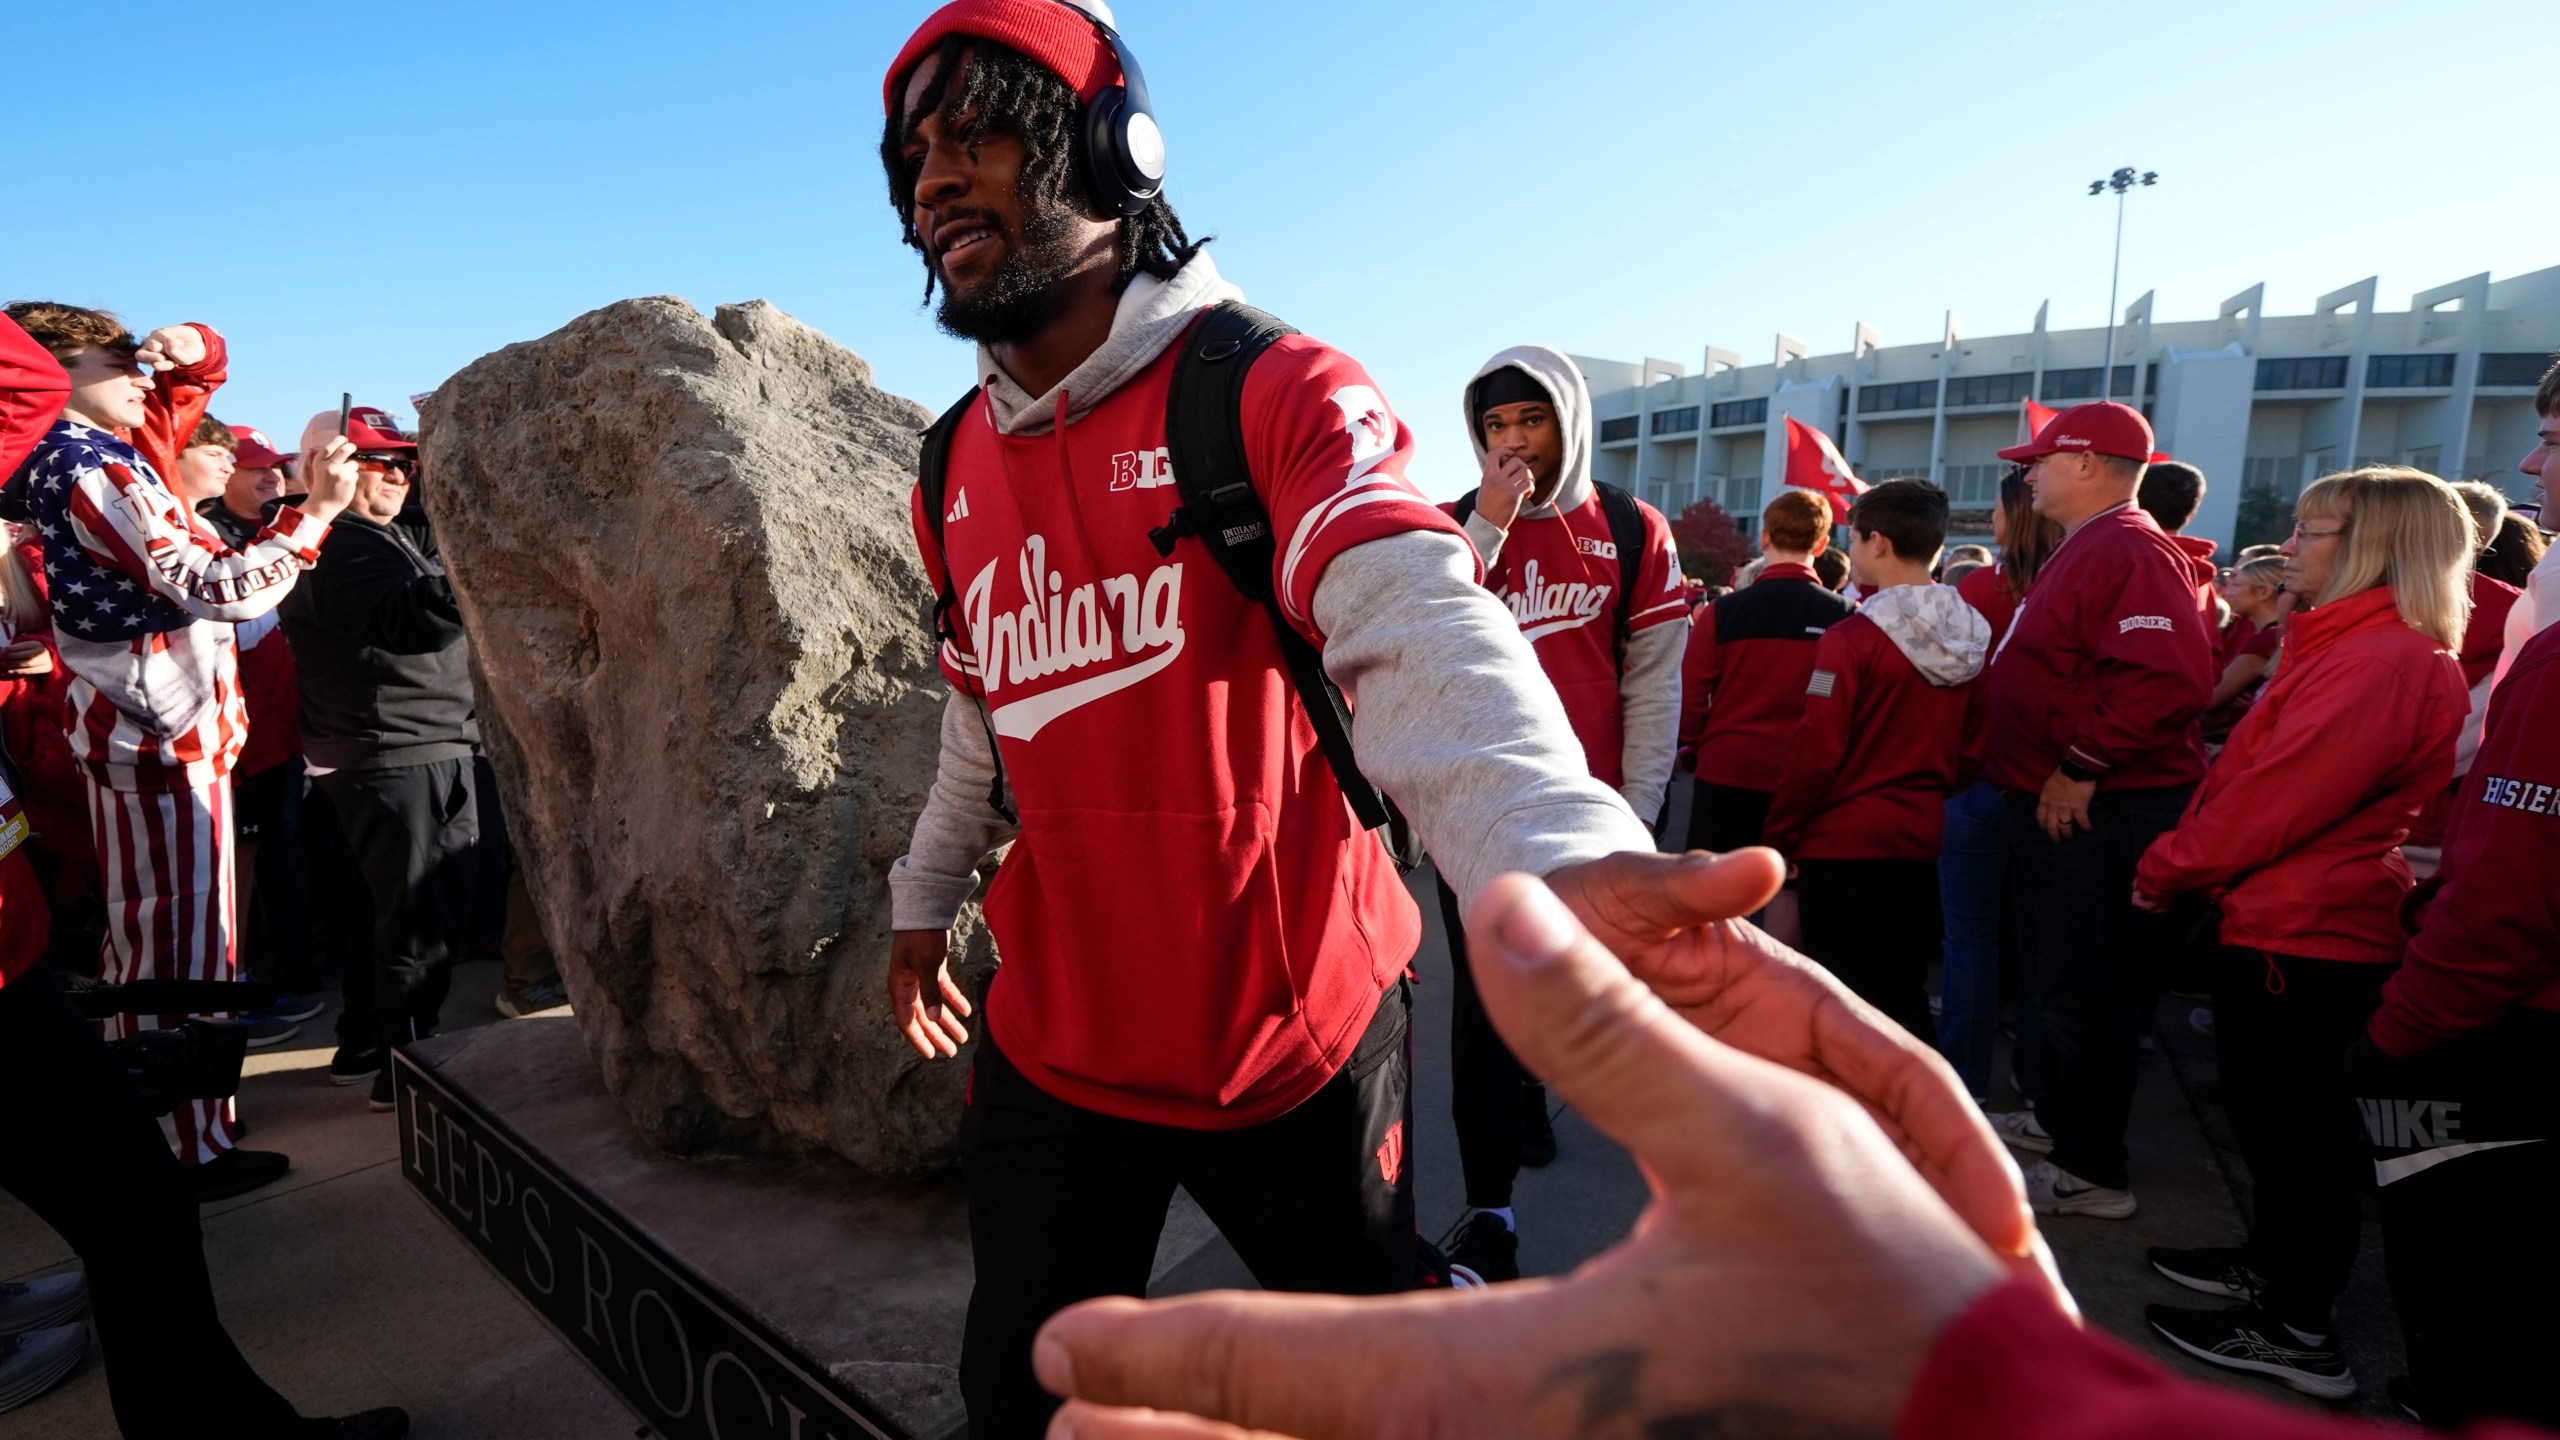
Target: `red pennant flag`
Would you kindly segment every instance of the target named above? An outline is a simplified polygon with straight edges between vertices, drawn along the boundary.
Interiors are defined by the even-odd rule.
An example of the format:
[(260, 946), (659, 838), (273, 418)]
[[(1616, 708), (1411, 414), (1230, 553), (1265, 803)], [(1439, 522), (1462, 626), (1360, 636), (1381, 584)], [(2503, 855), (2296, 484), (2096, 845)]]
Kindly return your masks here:
[(1828, 435), (1790, 416), (1786, 418), (1787, 448), (1785, 482), (1788, 486), (1818, 492), (1829, 500), (1837, 524), (1847, 522), (1850, 502), (1870, 487), (1856, 477)]
[(2031, 441), (2059, 413), (2056, 409), (2040, 404), (2031, 398), (2022, 399), (2020, 430), (2017, 443), (2024, 445)]

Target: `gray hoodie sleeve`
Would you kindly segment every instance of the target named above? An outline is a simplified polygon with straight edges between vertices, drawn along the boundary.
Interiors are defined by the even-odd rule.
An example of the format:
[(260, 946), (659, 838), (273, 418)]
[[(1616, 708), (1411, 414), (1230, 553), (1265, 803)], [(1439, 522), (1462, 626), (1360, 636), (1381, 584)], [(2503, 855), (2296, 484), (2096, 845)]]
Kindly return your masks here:
[(1355, 706), (1354, 743), (1363, 771), (1399, 803), (1455, 893), (1465, 899), (1506, 870), (1545, 875), (1565, 865), (1624, 850), (1651, 851), (1653, 839), (1620, 797), (1591, 777), (1561, 704), (1512, 616), (1477, 580), (1467, 544), (1443, 532), (1414, 530), (1355, 545), (1330, 562), (1313, 593), (1313, 618), (1324, 637), (1325, 668)]
[(893, 930), (947, 930), (977, 886), (976, 868), (989, 853), (1012, 840), (1018, 828), (993, 809), (988, 798), (997, 768), (975, 700), (955, 692), (947, 698), (942, 720), (937, 775), (914, 827), (909, 852), (892, 865), (889, 875)]
[(1470, 514), (1464, 526), (1467, 535), (1480, 556), (1482, 564), (1489, 569), (1495, 564), (1507, 537), (1507, 531), (1494, 525), (1480, 514)]
[(1689, 626), (1665, 622), (1631, 636), (1625, 653), (1620, 683), (1622, 743), (1620, 794), (1648, 826), (1660, 813), (1674, 761), (1680, 705), (1680, 675)]

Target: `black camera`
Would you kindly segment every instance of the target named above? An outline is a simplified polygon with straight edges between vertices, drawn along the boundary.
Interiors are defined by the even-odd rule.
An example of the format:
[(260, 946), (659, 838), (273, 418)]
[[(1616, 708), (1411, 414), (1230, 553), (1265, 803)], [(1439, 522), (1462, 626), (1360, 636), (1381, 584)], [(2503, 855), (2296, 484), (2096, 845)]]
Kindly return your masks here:
[[(176, 1026), (145, 1031), (108, 1043), (108, 1047), (132, 1077), (150, 1114), (167, 1114), (184, 1100), (226, 1098), (237, 1091), (248, 1044), (249, 1026), (237, 1021), (188, 1018)], [(102, 1019), (117, 1015), (202, 1015), (263, 1010), (279, 1002), (280, 988), (268, 984), (210, 981), (142, 981), (119, 985), (73, 977), (65, 987), (72, 1005), (88, 1019)]]

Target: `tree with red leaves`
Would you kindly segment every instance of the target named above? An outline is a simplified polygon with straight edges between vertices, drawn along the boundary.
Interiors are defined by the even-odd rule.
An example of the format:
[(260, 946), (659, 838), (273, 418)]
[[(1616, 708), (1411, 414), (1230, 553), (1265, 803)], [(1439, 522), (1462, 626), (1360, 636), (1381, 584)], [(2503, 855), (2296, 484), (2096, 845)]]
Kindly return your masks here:
[(1669, 525), (1685, 572), (1713, 586), (1729, 585), (1736, 570), (1750, 559), (1750, 545), (1728, 512), (1712, 499), (1701, 499), (1684, 509)]

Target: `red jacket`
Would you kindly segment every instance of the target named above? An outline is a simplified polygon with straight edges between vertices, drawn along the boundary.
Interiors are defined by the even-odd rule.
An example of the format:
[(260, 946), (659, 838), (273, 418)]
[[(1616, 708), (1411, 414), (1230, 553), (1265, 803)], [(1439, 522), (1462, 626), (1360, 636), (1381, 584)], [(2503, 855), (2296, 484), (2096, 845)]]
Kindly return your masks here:
[(2202, 746), (2195, 722), (2212, 695), (2214, 643), (2196, 596), (2211, 568), (2183, 553), (2146, 513), (2129, 503), (2083, 522), (2049, 557), (2023, 602), (1990, 666), (1986, 778), (2007, 791), (2039, 792), (2066, 753), (2098, 776), (2102, 791), (2190, 785), (2204, 773)]
[(154, 386), (145, 399), (145, 422), (125, 437), (166, 481), (174, 485), (178, 457), (209, 409), (211, 396), (227, 381), (227, 343), (210, 325), (190, 323), (206, 342), (206, 356), (192, 366), (166, 368), (156, 373)]
[(1830, 628), (1819, 643), (1802, 721), (1794, 734), (1766, 821), (1764, 842), (1792, 859), (1894, 859), (1934, 861), (1939, 855), (1946, 797), (1964, 786), (1979, 766), (1984, 723), (1983, 686), (1978, 678), (1948, 687), (1931, 683), (1873, 619), (1859, 612)]
[(1679, 735), (1681, 747), (1694, 752), (1696, 778), (1709, 783), (1766, 791), (1776, 784), (1789, 742), (1802, 716), (1817, 643), (1827, 629), (1854, 612), (1850, 602), (1823, 586), (1810, 566), (1788, 563), (1767, 566), (1752, 585), (1719, 598), (1693, 622), (1683, 664), (1683, 699)]
[(0, 313), (0, 480), (13, 474), (63, 410), (70, 390), (69, 378), (60, 363), (13, 320)]
[[(2018, 1279), (1977, 1300), (1940, 1335), (1924, 1362), (1893, 1433), (1897, 1440), (2326, 1440), (2379, 1440), (2400, 1433), (2310, 1407), (2276, 1404), (2227, 1386), (2203, 1384), (2174, 1376), (2117, 1341), (2072, 1323), (2029, 1281)], [(2463, 1432), (2474, 1440), (2548, 1440), (2546, 1433), (2521, 1424), (2490, 1422)]]
[(2415, 898), (2416, 931), (2367, 1031), (2377, 1046), (2395, 1056), (2409, 1056), (2489, 1023), (2516, 1006), (2560, 1013), (2560, 802), (2560, 626), (2531, 639), (2493, 695), (2479, 752), (2467, 777), (2437, 878)]
[(2206, 616), (2216, 616), (2219, 544), (2211, 540), (2179, 534), (2170, 534), (2168, 538), (2174, 546), (2197, 566), (2199, 609)]
[[(987, 1028), (1007, 1057), (1045, 1094), (1116, 1118), (1203, 1131), (1257, 1126), (1298, 1106), (1340, 1071), (1421, 937), (1420, 915), (1385, 849), (1357, 824), (1292, 687), (1269, 612), (1247, 600), (1195, 538), (1161, 555), (1148, 538), (1176, 502), (1160, 467), (1175, 346), (1084, 414), (1043, 435), (999, 433), (983, 396), (952, 435), (941, 540), (959, 601), (942, 666), (956, 691), (983, 699), (1019, 816), (1019, 837), (988, 891), (984, 911), (1005, 963), (987, 998)], [(1310, 608), (1319, 577), (1343, 550), (1396, 533), (1459, 528), (1403, 478), (1414, 441), (1354, 360), (1310, 337), (1288, 335), (1262, 354), (1240, 396), (1244, 458), (1273, 524), (1275, 595), (1290, 624), (1321, 646)], [(915, 530), (928, 575), (944, 569), (918, 499)]]
[(2004, 563), (1977, 568), (1965, 575), (1957, 584), (1957, 593), (1990, 623), (1992, 634), (1992, 645), (1996, 651), (2018, 609), (2019, 601), (2011, 587)]
[[(2466, 684), (2484, 704), (2487, 698), (2481, 687), (2493, 674), (2502, 649), (2507, 615), (2522, 593), (2518, 588), (2474, 571), (2471, 576), (2470, 592), (2473, 606), (2458, 656)], [(2430, 800), (2413, 825), (2407, 845), (2441, 846), (2461, 788), (2462, 774), (2457, 774), (2449, 785)]]
[(2454, 656), (2403, 622), (2389, 587), (2378, 587), (2296, 615), (2289, 623), (2286, 662), (2237, 728), (2176, 827), (2156, 839), (2139, 862), (2137, 885), (2153, 897), (2197, 890), (2221, 894), (2221, 937), (2226, 945), (2323, 960), (2390, 964), (2400, 958), (2399, 906), (2414, 882), (2398, 847), (2424, 801), (2445, 785), (2468, 700)]

